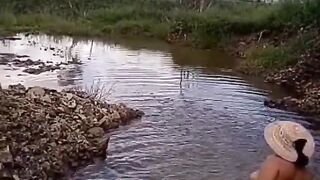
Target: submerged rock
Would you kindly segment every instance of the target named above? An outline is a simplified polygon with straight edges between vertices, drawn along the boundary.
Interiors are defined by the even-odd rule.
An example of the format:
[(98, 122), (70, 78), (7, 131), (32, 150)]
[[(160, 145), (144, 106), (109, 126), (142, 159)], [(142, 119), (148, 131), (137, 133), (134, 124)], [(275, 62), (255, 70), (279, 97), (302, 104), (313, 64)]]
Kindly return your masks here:
[(0, 179), (66, 179), (70, 171), (94, 162), (96, 157), (105, 158), (108, 144), (110, 137), (106, 134), (110, 129), (118, 127), (122, 124), (126, 123), (135, 118), (141, 117), (142, 112), (128, 108), (123, 104), (116, 105), (94, 100), (83, 92), (58, 92), (54, 90), (37, 87), (26, 89), (22, 84), (12, 85), (7, 89), (0, 89)]
[(78, 59), (74, 59), (71, 61), (66, 62), (62, 62), (54, 64), (53, 63), (52, 61), (43, 61), (39, 59), (39, 60), (26, 59), (26, 60), (20, 59), (23, 58), (27, 58), (30, 56), (24, 55), (20, 55), (9, 53), (0, 53), (0, 65), (4, 65), (18, 67), (22, 68), (20, 67), (26, 68), (22, 71), (29, 74), (33, 74), (37, 75), (45, 72), (58, 70), (62, 68), (62, 66), (66, 65), (77, 64), (82, 64)]
[(26, 61), (18, 59), (14, 59), (13, 61), (13, 65), (19, 67), (35, 66), (38, 65), (44, 65), (44, 62), (40, 61), (41, 60), (35, 61), (34, 61), (30, 59), (24, 60)]
[(6, 65), (10, 62), (9, 59), (8, 59), (4, 57), (0, 57), (0, 65)]
[(23, 72), (31, 74), (36, 74), (36, 75), (40, 74), (44, 72), (57, 70), (60, 69), (60, 65), (42, 65), (37, 68), (32, 68), (34, 67), (27, 68), (24, 70), (23, 71)]

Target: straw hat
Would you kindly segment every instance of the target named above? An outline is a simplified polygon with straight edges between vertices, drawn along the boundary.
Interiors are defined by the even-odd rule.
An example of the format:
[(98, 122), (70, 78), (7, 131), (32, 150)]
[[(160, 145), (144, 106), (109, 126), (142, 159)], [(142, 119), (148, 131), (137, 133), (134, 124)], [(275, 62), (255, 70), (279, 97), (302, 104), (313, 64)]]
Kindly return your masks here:
[(315, 147), (315, 143), (313, 138), (309, 131), (301, 125), (297, 123), (289, 121), (276, 121), (266, 126), (264, 133), (264, 136), (268, 144), (273, 150), (277, 155), (290, 162), (294, 162), (298, 159), (298, 155), (294, 147), (293, 142), (299, 139), (303, 139), (307, 140), (307, 141), (303, 150), (303, 152), (307, 157), (311, 158), (314, 152)]

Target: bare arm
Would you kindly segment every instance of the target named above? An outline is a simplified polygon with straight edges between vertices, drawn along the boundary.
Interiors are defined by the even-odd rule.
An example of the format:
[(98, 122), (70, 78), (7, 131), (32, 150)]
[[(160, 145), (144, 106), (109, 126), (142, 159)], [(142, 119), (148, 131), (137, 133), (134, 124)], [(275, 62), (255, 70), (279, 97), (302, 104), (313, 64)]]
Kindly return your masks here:
[(252, 173), (251, 172), (250, 179), (251, 180), (257, 180), (259, 174), (259, 170), (256, 171)]
[(258, 176), (256, 180), (276, 180), (277, 177), (279, 172), (278, 167), (276, 162), (275, 164), (275, 157), (271, 156), (269, 156), (265, 161), (261, 167), (259, 171)]

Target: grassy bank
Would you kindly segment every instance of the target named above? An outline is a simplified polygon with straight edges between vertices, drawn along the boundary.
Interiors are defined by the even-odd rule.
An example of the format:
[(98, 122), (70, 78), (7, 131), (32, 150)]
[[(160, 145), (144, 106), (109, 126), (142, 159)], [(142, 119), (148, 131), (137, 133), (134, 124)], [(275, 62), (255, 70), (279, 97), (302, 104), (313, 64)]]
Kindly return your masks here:
[(48, 33), (73, 35), (86, 36), (91, 36), (115, 34), (130, 35), (136, 35), (153, 36), (161, 38), (165, 38), (169, 30), (171, 22), (165, 22), (166, 14), (173, 11), (177, 4), (170, 2), (159, 1), (129, 0), (120, 0), (116, 1), (110, 0), (73, 0), (67, 1), (59, 0), (55, 1), (37, 0), (22, 1), (20, 0), (5, 0), (0, 2), (0, 26), (3, 31), (22, 31), (27, 30), (42, 31)]
[(312, 29), (300, 31), (294, 29), (290, 32), (293, 32), (293, 35), (286, 37), (280, 37), (278, 41), (282, 41), (279, 44), (275, 43), (272, 38), (267, 38), (266, 43), (255, 44), (248, 48), (245, 52), (247, 56), (245, 60), (242, 64), (241, 70), (245, 73), (250, 74), (256, 74), (267, 73), (277, 71), (282, 69), (286, 67), (295, 65), (298, 61), (303, 59), (304, 56), (307, 56), (319, 50), (317, 45), (319, 35), (318, 30), (320, 29), (316, 27), (312, 27)]
[[(67, 1), (63, 0), (2, 0), (0, 3), (0, 35), (7, 32), (36, 31), (41, 31), (47, 33), (86, 36), (103, 36), (107, 35), (146, 36), (154, 37), (172, 42), (181, 42), (191, 44), (201, 48), (208, 48), (220, 46), (225, 46), (235, 37), (244, 36), (264, 30), (269, 30), (281, 33), (284, 28), (293, 29), (298, 29), (313, 24), (318, 24), (320, 17), (320, 2), (316, 0), (303, 3), (298, 3), (290, 2), (271, 5), (246, 3), (215, 3), (212, 7), (208, 8), (201, 13), (196, 9), (191, 8), (185, 4), (180, 4), (174, 0), (71, 0)], [(271, 47), (261, 49), (257, 48), (250, 53), (248, 64), (266, 68), (275, 67), (279, 67), (293, 63), (297, 53), (290, 53), (295, 49), (290, 47)], [(295, 46), (296, 42), (289, 42), (288, 46)], [(284, 61), (278, 62), (277, 57), (281, 57)]]

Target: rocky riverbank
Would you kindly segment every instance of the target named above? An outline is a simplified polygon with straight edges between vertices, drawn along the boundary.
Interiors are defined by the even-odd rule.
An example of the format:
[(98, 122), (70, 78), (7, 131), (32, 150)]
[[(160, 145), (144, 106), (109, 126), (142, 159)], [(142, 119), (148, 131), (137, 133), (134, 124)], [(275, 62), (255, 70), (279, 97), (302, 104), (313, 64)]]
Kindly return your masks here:
[[(71, 64), (79, 64), (81, 63), (76, 60), (74, 60), (65, 62), (55, 63), (55, 64), (51, 61), (33, 60), (28, 57), (30, 56), (24, 55), (20, 55), (9, 53), (0, 53), (0, 65), (4, 65), (9, 67), (13, 67), (13, 69), (20, 68), (24, 68), (23, 71), (24, 73), (37, 75), (45, 72), (59, 70), (65, 68), (63, 67)], [(50, 48), (54, 51), (56, 49), (52, 48)], [(43, 50), (47, 51), (46, 49)], [(54, 56), (56, 55), (55, 53)]]
[[(281, 99), (272, 99), (264, 101), (266, 106), (293, 111), (303, 114), (319, 116), (320, 114), (320, 56), (319, 52), (320, 48), (320, 41), (319, 36), (320, 30), (316, 27), (308, 26), (310, 27), (302, 27), (299, 29), (287, 29), (281, 32), (273, 33), (267, 30), (250, 36), (239, 38), (229, 50), (233, 53), (233, 55), (242, 59), (242, 66), (240, 66), (240, 70), (242, 73), (254, 75), (264, 76), (267, 83), (273, 83), (288, 89), (292, 95)], [(288, 46), (289, 41), (295, 40), (304, 36), (309, 36), (309, 39), (301, 45), (307, 47), (303, 51), (299, 52), (296, 57), (297, 61), (294, 65), (290, 65), (278, 68), (263, 68), (247, 65), (247, 61), (248, 55), (252, 49), (274, 47)], [(299, 51), (299, 47), (293, 47), (295, 48)], [(283, 57), (275, 57), (279, 59)], [(296, 46), (301, 44), (295, 44)]]
[(304, 58), (292, 67), (270, 74), (266, 78), (267, 82), (275, 83), (293, 91), (295, 96), (286, 97), (282, 99), (274, 100), (270, 100), (266, 101), (266, 105), (273, 107), (282, 108), (295, 111), (301, 113), (311, 115), (320, 115), (320, 54), (314, 53), (310, 56)]
[(0, 89), (0, 179), (68, 179), (76, 169), (87, 165), (94, 162), (94, 158), (105, 158), (109, 139), (108, 131), (128, 122), (133, 119), (141, 117), (144, 114), (140, 111), (129, 108), (122, 104), (117, 105), (95, 100), (83, 92), (68, 91), (60, 92), (54, 90), (37, 87), (33, 87), (28, 89), (21, 85), (13, 85), (6, 89)]

